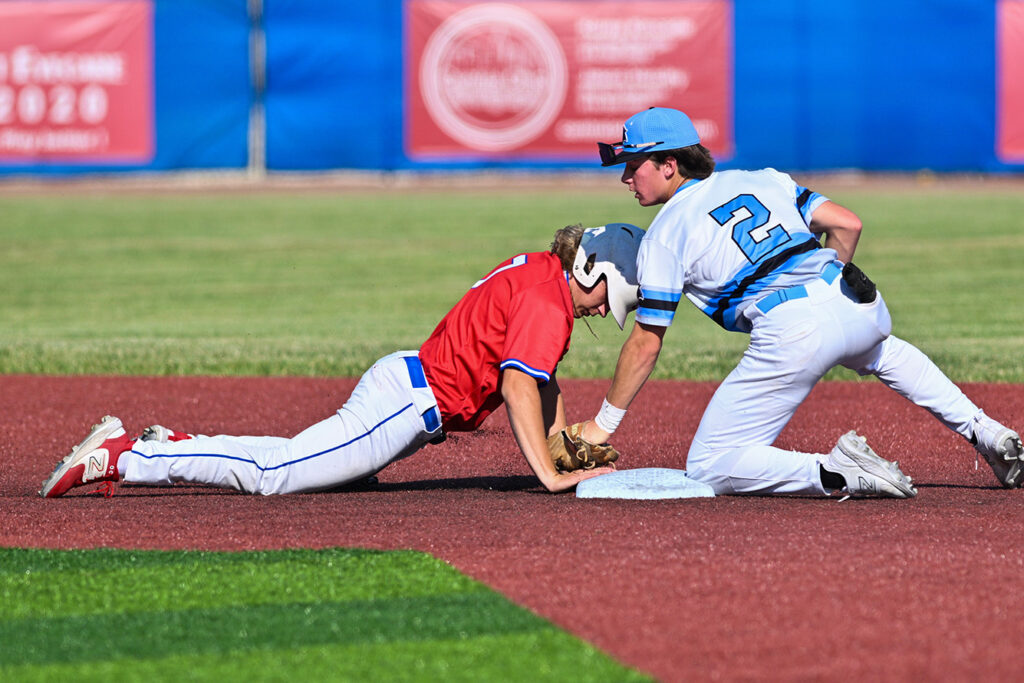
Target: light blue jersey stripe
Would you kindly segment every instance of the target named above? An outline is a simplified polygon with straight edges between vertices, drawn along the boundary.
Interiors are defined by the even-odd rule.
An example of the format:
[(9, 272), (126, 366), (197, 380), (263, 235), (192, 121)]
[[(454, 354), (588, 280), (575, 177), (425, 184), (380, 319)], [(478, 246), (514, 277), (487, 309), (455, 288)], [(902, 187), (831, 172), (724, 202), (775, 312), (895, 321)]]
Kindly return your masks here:
[(642, 323), (660, 326), (670, 326), (682, 296), (680, 291), (650, 289), (641, 287), (638, 308), (636, 312), (636, 320)]
[(662, 301), (677, 302), (681, 300), (682, 293), (679, 291), (674, 291), (650, 289), (641, 287), (640, 290), (640, 294), (641, 298)]
[(675, 311), (662, 310), (658, 309), (650, 309), (638, 308), (635, 315), (638, 322), (660, 326), (669, 326), (674, 319)]
[[(782, 263), (774, 266), (770, 271), (758, 277), (758, 272), (764, 268), (762, 260), (757, 264), (749, 264), (735, 273), (730, 281), (722, 286), (721, 293), (714, 302), (708, 302), (713, 305), (721, 300), (735, 295), (744, 282), (756, 277), (755, 283), (747, 285), (746, 291), (757, 291), (781, 275), (789, 272), (816, 250), (811, 250), (796, 254)], [(792, 236), (794, 237), (785, 243), (785, 249), (777, 249), (779, 253), (808, 242), (818, 242), (812, 234), (803, 233)]]
[(797, 198), (796, 205), (804, 220), (805, 224), (809, 224), (811, 214), (823, 203), (828, 200), (822, 195), (801, 186), (796, 186), (796, 193)]
[[(727, 289), (721, 295), (710, 301), (700, 310), (713, 319), (716, 311), (722, 310), (723, 303), (728, 302), (722, 313), (722, 326), (729, 331), (742, 331), (736, 324), (737, 307), (744, 301), (757, 298), (777, 280), (784, 275), (792, 272), (798, 268), (803, 261), (815, 255), (818, 250), (814, 250), (796, 254), (778, 266), (761, 278), (750, 284), (741, 292), (736, 292), (745, 277), (749, 277), (753, 268), (743, 270), (730, 282)], [(809, 240), (814, 238), (808, 235)]]

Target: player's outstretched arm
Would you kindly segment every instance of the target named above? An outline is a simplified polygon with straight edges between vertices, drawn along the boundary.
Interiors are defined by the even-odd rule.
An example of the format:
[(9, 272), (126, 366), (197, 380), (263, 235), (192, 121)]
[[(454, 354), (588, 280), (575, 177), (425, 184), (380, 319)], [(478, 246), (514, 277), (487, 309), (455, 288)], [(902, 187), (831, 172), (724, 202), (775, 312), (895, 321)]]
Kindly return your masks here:
[[(607, 395), (607, 401), (613, 406), (622, 410), (627, 409), (650, 375), (656, 365), (662, 345), (666, 327), (648, 325), (637, 322), (623, 346), (615, 370), (611, 386)], [(606, 443), (612, 434), (601, 428), (591, 419), (584, 425), (583, 438), (592, 443)]]
[(510, 368), (503, 371), (501, 391), (508, 413), (510, 423), (516, 440), (529, 465), (544, 487), (552, 493), (573, 489), (581, 480), (613, 471), (606, 467), (562, 473), (556, 470), (547, 446), (547, 433), (542, 407), (541, 391), (535, 378), (521, 371)]
[(824, 247), (835, 249), (839, 260), (845, 263), (851, 263), (862, 229), (862, 224), (859, 218), (855, 213), (832, 201), (826, 201), (814, 211), (809, 229), (816, 234), (826, 233)]

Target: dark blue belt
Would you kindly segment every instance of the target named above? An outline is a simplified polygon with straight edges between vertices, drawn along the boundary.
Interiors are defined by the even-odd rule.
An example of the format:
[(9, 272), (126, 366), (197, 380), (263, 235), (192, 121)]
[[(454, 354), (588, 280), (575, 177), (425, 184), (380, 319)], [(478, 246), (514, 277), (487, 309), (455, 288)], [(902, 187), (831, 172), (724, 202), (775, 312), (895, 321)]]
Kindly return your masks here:
[[(405, 356), (404, 359), (409, 373), (410, 379), (414, 388), (429, 388), (422, 366), (421, 362), (417, 356)], [(432, 433), (440, 429), (441, 424), (441, 420), (439, 411), (435, 405), (422, 414), (424, 424), (428, 433)]]
[[(787, 301), (804, 298), (809, 296), (805, 285), (799, 285), (774, 292), (757, 301), (755, 305), (761, 312), (765, 314), (777, 306)], [(833, 283), (835, 279), (842, 271), (842, 266), (838, 261), (833, 261), (825, 267), (821, 274), (820, 278), (829, 284)]]

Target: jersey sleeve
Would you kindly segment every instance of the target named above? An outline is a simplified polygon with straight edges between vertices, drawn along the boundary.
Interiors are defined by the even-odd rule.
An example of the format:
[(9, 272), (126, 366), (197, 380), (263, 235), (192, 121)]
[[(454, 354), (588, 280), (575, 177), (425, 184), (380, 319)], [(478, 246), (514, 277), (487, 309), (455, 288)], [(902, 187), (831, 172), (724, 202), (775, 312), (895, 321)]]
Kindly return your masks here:
[(797, 184), (788, 174), (771, 169), (765, 169), (773, 175), (777, 182), (784, 186), (794, 199), (795, 204), (804, 221), (805, 225), (810, 226), (814, 211), (824, 203), (829, 201), (827, 197)]
[(517, 294), (510, 309), (505, 342), (499, 367), (503, 371), (509, 368), (520, 370), (542, 382), (549, 382), (558, 364), (568, 349), (572, 326), (572, 319), (565, 307), (558, 281), (550, 281)]
[(656, 240), (644, 239), (641, 243), (637, 260), (640, 288), (639, 304), (635, 317), (637, 322), (649, 325), (668, 327), (672, 322), (682, 296), (684, 284), (684, 272), (675, 253)]

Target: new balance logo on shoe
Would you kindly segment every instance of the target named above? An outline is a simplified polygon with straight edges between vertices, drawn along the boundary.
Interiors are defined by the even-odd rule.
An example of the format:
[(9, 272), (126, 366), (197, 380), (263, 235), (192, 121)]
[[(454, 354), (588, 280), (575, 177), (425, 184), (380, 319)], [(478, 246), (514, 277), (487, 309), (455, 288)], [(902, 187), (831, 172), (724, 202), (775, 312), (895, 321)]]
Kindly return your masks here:
[(85, 475), (85, 478), (91, 479), (95, 477), (107, 474), (106, 459), (106, 454), (104, 451), (104, 456), (102, 457), (98, 454), (93, 454), (89, 457)]

